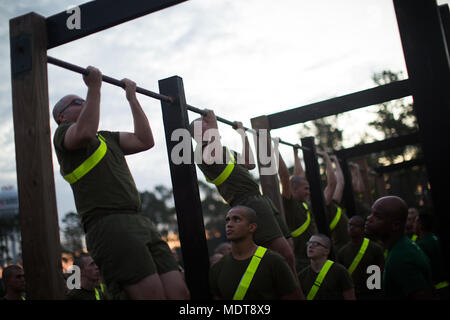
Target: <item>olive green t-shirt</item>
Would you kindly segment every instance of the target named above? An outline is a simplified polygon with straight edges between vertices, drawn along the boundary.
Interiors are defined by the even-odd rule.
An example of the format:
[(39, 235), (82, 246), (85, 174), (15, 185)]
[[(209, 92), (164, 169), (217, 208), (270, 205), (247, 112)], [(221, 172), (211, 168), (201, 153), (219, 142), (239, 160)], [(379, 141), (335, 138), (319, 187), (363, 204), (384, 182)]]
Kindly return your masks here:
[(66, 300), (96, 300), (95, 292), (94, 290), (90, 291), (82, 288), (78, 289), (74, 289), (70, 291), (69, 292), (66, 296)]
[[(259, 186), (253, 178), (246, 167), (242, 164), (235, 163), (233, 170), (227, 179), (217, 187), (219, 193), (230, 206), (238, 205), (241, 200), (251, 196), (260, 194)], [(227, 148), (223, 146), (223, 160), (221, 164), (212, 163), (212, 164), (201, 163), (197, 165), (207, 178), (211, 180), (215, 179), (224, 171), (228, 164), (227, 158), (228, 152)], [(235, 151), (231, 151), (236, 162), (238, 161), (238, 155)]]
[[(339, 250), (351, 240), (348, 234), (348, 218), (344, 209), (340, 205), (341, 211), (341, 216), (338, 222), (335, 227), (331, 232), (331, 236), (335, 252), (339, 252)], [(337, 214), (337, 210), (339, 205), (333, 200), (326, 208), (326, 212), (327, 222), (329, 226)]]
[[(122, 211), (140, 211), (141, 203), (138, 191), (127, 164), (119, 143), (119, 132), (100, 131), (99, 133), (105, 138), (107, 147), (107, 152), (100, 162), (91, 170), (79, 180), (71, 185), (75, 200), (76, 207), (78, 212), (81, 216), (83, 223), (90, 217), (99, 212)], [(64, 146), (64, 138), (67, 131), (72, 123), (61, 123), (57, 129), (54, 136), (54, 144), (61, 172), (63, 176), (72, 172), (82, 163), (97, 150), (100, 144), (99, 138), (96, 138), (89, 142), (86, 147), (75, 150), (67, 150)]]
[[(294, 251), (296, 262), (296, 266), (297, 272), (308, 266), (310, 262), (307, 256), (307, 252), (306, 243), (312, 236), (318, 232), (314, 217), (311, 211), (311, 209), (309, 206), (310, 215), (311, 219), (308, 228), (300, 235), (296, 237), (292, 237), (294, 244)], [(306, 222), (307, 218), (307, 212), (303, 204), (298, 202), (292, 197), (288, 199), (282, 196), (283, 204), (285, 212), (286, 221), (289, 231), (292, 232), (296, 230), (300, 227)]]
[[(262, 259), (256, 271), (246, 294), (243, 300), (276, 300), (295, 291), (298, 287), (296, 281), (292, 272), (284, 258), (277, 253), (268, 249)], [(226, 300), (232, 300), (236, 290), (252, 258), (244, 260), (237, 260), (229, 253), (211, 267), (209, 276), (211, 292), (215, 297)]]
[(385, 262), (385, 266), (383, 274), (382, 286), (386, 299), (391, 300), (402, 300), (407, 299), (413, 293), (424, 290), (433, 290), (432, 285), (431, 267), (428, 259), (424, 252), (420, 249), (418, 245), (405, 236), (402, 236), (393, 246), (389, 251)]
[(430, 233), (425, 235), (420, 239), (416, 241), (417, 244), (423, 251), (427, 256), (429, 258), (432, 272), (433, 283), (435, 284), (439, 283), (443, 281), (448, 281), (445, 273), (443, 256), (442, 253), (438, 237), (434, 234)]
[[(371, 265), (378, 265), (382, 271), (384, 264), (384, 249), (374, 241), (370, 240), (367, 248), (363, 256), (358, 265), (351, 275), (355, 286), (355, 294), (357, 299), (376, 299), (381, 297), (381, 290), (375, 289), (368, 289), (367, 284), (367, 279), (371, 274), (367, 274), (367, 268)], [(348, 269), (353, 262), (361, 247), (361, 244), (356, 245), (349, 241), (337, 254), (337, 261)]]
[[(354, 287), (353, 280), (345, 267), (335, 261), (328, 271), (320, 286), (320, 287), (315, 296), (314, 300), (343, 300), (344, 298), (342, 293)], [(298, 275), (303, 292), (306, 297), (311, 289), (319, 273), (314, 272), (310, 265), (301, 271)]]
[[(74, 289), (69, 291), (66, 296), (66, 300), (96, 300), (96, 295), (95, 290), (90, 291), (83, 288), (79, 288), (81, 289)], [(111, 300), (111, 298), (107, 292), (103, 292), (98, 288), (97, 290), (100, 300)]]

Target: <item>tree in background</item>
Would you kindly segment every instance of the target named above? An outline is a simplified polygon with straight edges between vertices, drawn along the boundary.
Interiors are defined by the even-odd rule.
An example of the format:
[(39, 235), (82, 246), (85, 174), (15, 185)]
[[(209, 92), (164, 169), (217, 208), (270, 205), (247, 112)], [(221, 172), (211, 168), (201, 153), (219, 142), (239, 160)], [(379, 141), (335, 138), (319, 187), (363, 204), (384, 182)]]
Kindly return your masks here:
[(314, 136), (316, 145), (321, 149), (329, 153), (342, 148), (343, 130), (337, 127), (337, 123), (339, 115), (335, 115), (324, 118), (317, 119), (304, 124), (302, 129), (298, 133), (300, 138), (308, 136)]
[[(401, 196), (410, 206), (421, 207), (428, 210), (431, 209), (431, 202), (426, 171), (424, 166), (417, 166), (412, 168), (399, 170), (383, 175), (388, 193)], [(383, 134), (383, 139), (406, 135), (414, 133), (418, 131), (418, 126), (412, 103), (403, 98), (383, 103), (378, 105), (377, 118), (368, 124), (370, 126)], [(366, 157), (369, 166), (373, 168), (379, 166), (392, 164), (412, 159), (417, 159), (423, 157), (421, 148), (417, 145), (412, 145), (386, 150), (376, 154), (372, 154)], [(393, 72), (389, 70), (385, 70), (375, 74), (371, 77), (375, 84), (382, 85), (392, 82), (402, 80), (403, 76), (402, 72)]]
[(62, 221), (63, 225), (64, 225), (63, 230), (63, 235), (64, 237), (62, 243), (63, 250), (65, 250), (73, 253), (77, 252), (81, 252), (83, 249), (83, 242), (84, 232), (82, 227), (80, 218), (78, 214), (74, 212), (70, 212), (65, 215)]
[[(378, 105), (378, 110), (376, 111), (377, 119), (367, 124), (372, 127), (384, 135), (383, 139), (410, 134), (418, 131), (417, 121), (415, 116), (412, 103), (407, 103), (405, 99), (398, 99), (383, 103)], [(385, 158), (388, 160), (388, 164), (392, 164), (400, 156), (404, 162), (406, 154), (413, 158), (417, 157), (421, 152), (419, 147), (415, 146), (408, 146), (384, 151), (377, 155), (376, 159), (373, 158), (369, 160), (374, 165), (380, 165), (380, 162), (374, 160)], [(388, 70), (381, 71), (383, 72), (375, 73), (372, 77), (372, 79), (376, 85), (384, 85), (396, 81), (403, 80), (402, 72), (395, 73)]]
[[(376, 112), (376, 119), (368, 123), (368, 126), (383, 134), (382, 139), (405, 135), (417, 132), (418, 127), (412, 103), (404, 98), (386, 102), (378, 105)], [(422, 207), (430, 209), (431, 203), (430, 194), (426, 172), (424, 165), (408, 169), (392, 172), (383, 176), (389, 194), (396, 194), (404, 198), (410, 206)], [(315, 120), (304, 124), (299, 133), (299, 137), (314, 136), (317, 147), (327, 152), (342, 149), (343, 129), (337, 126), (338, 115)], [(422, 157), (421, 147), (417, 146), (407, 146), (388, 150), (364, 157), (369, 167), (374, 168), (404, 161), (410, 159), (416, 159)], [(386, 70), (372, 74), (372, 81), (377, 85), (384, 85), (394, 81), (403, 80), (403, 73)], [(359, 144), (365, 144), (379, 139), (370, 134), (367, 130), (362, 136)], [(378, 194), (371, 189), (376, 199)], [(362, 159), (351, 159), (357, 161)]]

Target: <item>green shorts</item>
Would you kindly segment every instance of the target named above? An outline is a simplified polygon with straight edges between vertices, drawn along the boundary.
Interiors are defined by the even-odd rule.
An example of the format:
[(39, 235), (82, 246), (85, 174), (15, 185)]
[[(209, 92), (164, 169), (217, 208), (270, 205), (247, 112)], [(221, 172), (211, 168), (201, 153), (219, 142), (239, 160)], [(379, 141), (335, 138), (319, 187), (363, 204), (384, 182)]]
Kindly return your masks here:
[(113, 297), (118, 297), (123, 290), (124, 286), (135, 284), (144, 278), (155, 273), (162, 274), (166, 273), (170, 271), (178, 270), (178, 265), (167, 243), (163, 240), (152, 222), (147, 218), (139, 214), (119, 214), (106, 215), (88, 226), (86, 237), (87, 248), (99, 268), (104, 281), (109, 291)]
[(254, 240), (257, 245), (264, 245), (270, 241), (280, 237), (290, 236), (286, 223), (272, 201), (266, 196), (256, 195), (254, 196), (250, 196), (241, 201), (236, 205), (243, 205), (252, 208), (257, 213), (257, 229), (254, 235)]

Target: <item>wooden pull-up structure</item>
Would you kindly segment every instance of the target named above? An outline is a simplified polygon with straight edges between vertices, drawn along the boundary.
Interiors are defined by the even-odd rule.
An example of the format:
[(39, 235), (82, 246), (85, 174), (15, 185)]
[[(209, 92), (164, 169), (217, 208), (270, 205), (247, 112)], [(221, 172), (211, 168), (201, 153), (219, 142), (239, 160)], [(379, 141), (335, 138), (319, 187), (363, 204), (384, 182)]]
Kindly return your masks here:
[[(62, 278), (58, 219), (53, 171), (47, 73), (47, 50), (153, 12), (184, 2), (186, 0), (119, 1), (97, 0), (78, 6), (83, 15), (82, 29), (67, 30), (66, 23), (69, 14), (65, 11), (47, 18), (31, 13), (10, 20), (11, 73), (15, 145), (23, 260), (27, 281), (28, 299), (62, 299), (65, 284)], [(393, 0), (409, 75), (409, 79), (280, 113), (267, 116), (263, 123), (252, 119), (253, 128), (275, 129), (411, 95), (414, 99), (414, 109), (417, 116), (420, 130), (419, 134), (431, 186), (434, 205), (439, 221), (439, 235), (442, 241), (447, 267), (450, 266), (450, 235), (446, 230), (450, 225), (450, 215), (446, 214), (447, 190), (441, 187), (450, 182), (450, 150), (447, 120), (450, 116), (450, 76), (448, 52), (449, 24), (449, 10), (447, 5), (438, 8), (436, 1), (420, 0), (411, 2), (407, 0)], [(177, 165), (171, 162), (170, 167), (187, 283), (193, 299), (204, 299), (209, 297), (207, 275), (209, 268), (208, 256), (195, 168), (194, 163)], [(159, 81), (160, 94), (174, 99), (161, 99), (169, 160), (175, 142), (171, 141), (171, 134), (175, 129), (187, 127), (187, 110), (200, 111), (186, 103), (182, 81), (178, 76)], [(320, 184), (317, 167), (317, 157), (312, 139), (303, 139), (301, 148), (309, 154), (306, 166), (311, 186), (317, 189)], [(272, 196), (275, 203), (279, 205), (274, 187), (279, 188), (275, 173), (262, 182), (263, 192)], [(313, 210), (322, 216), (323, 202), (319, 197), (312, 197)], [(325, 234), (327, 226), (320, 227)], [(345, 175), (346, 167), (344, 162), (343, 169)], [(438, 144), (437, 139), (445, 142)]]
[[(445, 187), (450, 179), (450, 172), (447, 167), (450, 162), (450, 152), (448, 122), (450, 115), (450, 71), (449, 67), (450, 25), (449, 5), (438, 6), (435, 0), (393, 0), (409, 78), (373, 88), (315, 103), (267, 115), (268, 130), (281, 128), (309, 121), (408, 96), (413, 96), (413, 105), (420, 132), (406, 136), (392, 138), (370, 144), (358, 146), (336, 152), (340, 160), (346, 182), (351, 181), (347, 159), (400, 146), (420, 143), (424, 154), (425, 164), (430, 182), (435, 214), (439, 223), (437, 232), (441, 240), (446, 267), (450, 271), (450, 235), (448, 231), (450, 224), (450, 217), (447, 213), (447, 191)], [(316, 159), (305, 154), (305, 165), (312, 192), (320, 180), (317, 171), (308, 173), (308, 167), (314, 168)], [(355, 207), (351, 183), (345, 183), (344, 200), (349, 216), (354, 214)], [(323, 220), (321, 197), (311, 197), (313, 209), (319, 207), (319, 212), (314, 212), (318, 221)], [(327, 226), (319, 223), (318, 228), (320, 232), (327, 233)], [(277, 183), (274, 178), (271, 183)]]

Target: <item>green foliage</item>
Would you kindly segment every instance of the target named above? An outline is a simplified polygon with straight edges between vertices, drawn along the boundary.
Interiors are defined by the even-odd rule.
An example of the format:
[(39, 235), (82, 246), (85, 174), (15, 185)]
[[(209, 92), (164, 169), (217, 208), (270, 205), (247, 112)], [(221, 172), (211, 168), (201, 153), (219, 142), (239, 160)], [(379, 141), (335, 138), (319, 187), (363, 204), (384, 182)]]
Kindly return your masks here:
[(82, 240), (84, 235), (84, 231), (82, 227), (80, 218), (78, 214), (74, 212), (68, 212), (64, 217), (62, 221), (64, 226), (63, 231), (64, 239), (62, 243), (63, 248), (71, 252), (81, 252), (83, 248), (83, 244)]
[(339, 115), (338, 115), (318, 119), (305, 124), (303, 130), (298, 134), (302, 137), (310, 136), (314, 136), (316, 145), (322, 150), (327, 152), (331, 152), (342, 148), (343, 130), (337, 127), (336, 125)]
[[(396, 99), (398, 100), (389, 101), (378, 105), (378, 110), (376, 111), (377, 119), (368, 124), (379, 132), (383, 133), (384, 139), (410, 134), (415, 132), (418, 130), (417, 121), (414, 112), (412, 103), (408, 103), (403, 99)], [(380, 165), (378, 159), (382, 158), (386, 158), (390, 163), (394, 163), (395, 159), (400, 156), (405, 160), (405, 154), (409, 154), (414, 158), (418, 156), (421, 150), (415, 146), (406, 146), (385, 151), (372, 157), (370, 163), (373, 165)], [(394, 81), (399, 81), (402, 77), (402, 72), (396, 73), (388, 70), (373, 74), (372, 78), (375, 84), (380, 85), (384, 85)]]

